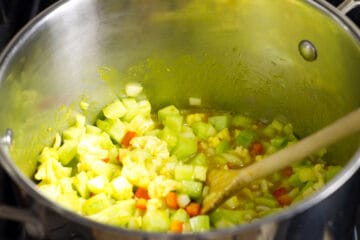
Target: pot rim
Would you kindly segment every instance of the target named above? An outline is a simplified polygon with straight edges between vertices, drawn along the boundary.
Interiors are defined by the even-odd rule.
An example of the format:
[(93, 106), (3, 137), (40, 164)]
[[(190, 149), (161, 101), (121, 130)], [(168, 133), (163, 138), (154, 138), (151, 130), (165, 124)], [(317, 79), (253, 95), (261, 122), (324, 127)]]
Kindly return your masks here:
[[(12, 161), (8, 150), (8, 146), (0, 143), (0, 164), (16, 183), (19, 186), (29, 194), (35, 200), (46, 207), (54, 211), (70, 221), (75, 221), (87, 227), (106, 230), (107, 232), (120, 233), (124, 235), (157, 238), (161, 239), (167, 236), (176, 236), (176, 239), (184, 239), (193, 236), (200, 236), (204, 238), (224, 237), (224, 234), (236, 234), (257, 229), (265, 224), (276, 223), (288, 219), (316, 205), (331, 195), (353, 176), (360, 167), (360, 147), (359, 147), (341, 172), (336, 176), (321, 189), (306, 199), (291, 207), (278, 213), (262, 218), (250, 223), (230, 228), (212, 230), (208, 232), (196, 233), (175, 234), (171, 233), (155, 233), (122, 228), (100, 223), (66, 209), (42, 194), (36, 189), (36, 185), (29, 178), (25, 177)], [(76, 1), (64, 0), (60, 0), (36, 16), (19, 31), (12, 39), (0, 55), (0, 77), (4, 76), (6, 72), (6, 68), (2, 66), (7, 66), (12, 56), (17, 50), (17, 46), (24, 44), (32, 34), (36, 26), (42, 25), (49, 18), (58, 11), (63, 8), (67, 8), (72, 4), (77, 4)], [(360, 29), (339, 10), (323, 0), (306, 0), (305, 3), (311, 5), (318, 10), (326, 14), (334, 20), (349, 34), (354, 38), (360, 46)]]

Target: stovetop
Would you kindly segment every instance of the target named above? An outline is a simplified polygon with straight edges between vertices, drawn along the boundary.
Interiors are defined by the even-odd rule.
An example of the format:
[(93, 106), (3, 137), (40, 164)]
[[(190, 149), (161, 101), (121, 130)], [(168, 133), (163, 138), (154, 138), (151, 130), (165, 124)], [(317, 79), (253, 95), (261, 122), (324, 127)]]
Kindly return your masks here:
[[(355, 177), (335, 194), (323, 203), (321, 207), (309, 210), (283, 225), (279, 230), (276, 239), (298, 240), (303, 239), (312, 240), (322, 239), (323, 233), (323, 227), (325, 223), (327, 229), (334, 240), (341, 239), (352, 240), (356, 240), (360, 239), (359, 229), (360, 231), (360, 192), (358, 187), (360, 176), (359, 170)], [(57, 1), (58, 0), (0, 0), (0, 52), (10, 40), (24, 25), (41, 11)], [(23, 206), (15, 191), (16, 187), (7, 174), (0, 167), (0, 204), (4, 204), (14, 206)], [(19, 223), (7, 220), (0, 220), (0, 240), (37, 240), (28, 236), (23, 225)], [(360, 5), (356, 8), (347, 14), (360, 28)], [(338, 6), (345, 0), (326, 0), (331, 4)]]

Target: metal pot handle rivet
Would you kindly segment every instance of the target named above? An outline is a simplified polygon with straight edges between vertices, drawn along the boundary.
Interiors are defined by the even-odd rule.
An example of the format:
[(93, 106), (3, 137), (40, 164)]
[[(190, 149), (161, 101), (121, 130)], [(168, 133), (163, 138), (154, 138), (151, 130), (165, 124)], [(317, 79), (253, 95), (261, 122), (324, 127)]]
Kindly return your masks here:
[(300, 54), (306, 61), (313, 61), (317, 59), (317, 50), (314, 44), (308, 40), (303, 40), (299, 43), (298, 47)]

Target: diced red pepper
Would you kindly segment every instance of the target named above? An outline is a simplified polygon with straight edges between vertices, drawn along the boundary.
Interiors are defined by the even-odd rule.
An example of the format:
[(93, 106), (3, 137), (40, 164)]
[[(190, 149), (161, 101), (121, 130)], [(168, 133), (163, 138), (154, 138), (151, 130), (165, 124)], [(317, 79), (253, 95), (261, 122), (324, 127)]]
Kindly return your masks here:
[(104, 162), (107, 163), (110, 161), (110, 158), (108, 157), (101, 160)]
[(123, 138), (122, 142), (120, 143), (125, 147), (129, 147), (130, 145), (130, 141), (136, 136), (136, 132), (130, 131), (128, 131)]
[(182, 233), (183, 231), (183, 222), (175, 220), (174, 219), (171, 223), (170, 228), (170, 232), (177, 233)]
[(293, 170), (292, 167), (287, 167), (283, 169), (282, 172), (283, 176), (288, 177), (289, 177), (293, 174)]
[(283, 187), (281, 187), (277, 189), (272, 193), (275, 198), (277, 198), (287, 193), (287, 190)]
[(141, 210), (146, 210), (147, 208), (147, 200), (143, 198), (138, 198), (137, 200), (136, 198), (135, 207)]
[(264, 153), (264, 148), (262, 143), (258, 142), (254, 142), (250, 147), (250, 152), (251, 156), (256, 157), (254, 156), (260, 155)]
[(201, 211), (201, 207), (199, 203), (193, 202), (190, 203), (190, 204), (185, 207), (185, 209), (189, 216), (192, 217), (199, 215)]
[(165, 200), (165, 201), (168, 207), (173, 209), (177, 209), (179, 208), (177, 200), (177, 194), (174, 192), (170, 192), (166, 195)]
[(135, 197), (138, 198), (142, 198), (147, 200), (151, 198), (150, 197), (147, 190), (144, 188), (139, 187), (139, 189), (138, 187), (135, 193)]
[(292, 198), (287, 194), (283, 194), (285, 195), (282, 195), (276, 198), (278, 202), (281, 206), (286, 206), (291, 204), (292, 200)]

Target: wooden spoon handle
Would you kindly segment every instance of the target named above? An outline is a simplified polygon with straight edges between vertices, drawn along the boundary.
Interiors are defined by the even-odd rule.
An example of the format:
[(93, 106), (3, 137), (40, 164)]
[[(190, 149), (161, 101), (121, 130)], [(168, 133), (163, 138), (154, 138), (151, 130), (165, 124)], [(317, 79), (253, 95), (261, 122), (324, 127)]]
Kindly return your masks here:
[[(229, 172), (229, 174), (225, 177), (233, 180), (226, 186), (223, 186), (227, 181), (216, 181), (213, 186), (210, 185), (210, 193), (212, 188), (219, 190), (223, 193), (217, 192), (212, 199), (204, 199), (202, 212), (205, 213), (210, 211), (219, 206), (222, 202), (235, 193), (238, 189), (243, 187), (253, 181), (260, 178), (265, 177), (292, 164), (295, 161), (303, 159), (318, 150), (334, 143), (350, 135), (360, 131), (360, 108), (339, 119), (333, 123), (294, 144), (271, 155), (258, 162), (254, 163), (245, 168)], [(211, 178), (216, 176), (209, 176), (210, 182), (212, 181)], [(221, 187), (214, 185), (218, 185), (222, 185)], [(219, 179), (221, 174), (218, 174)]]

